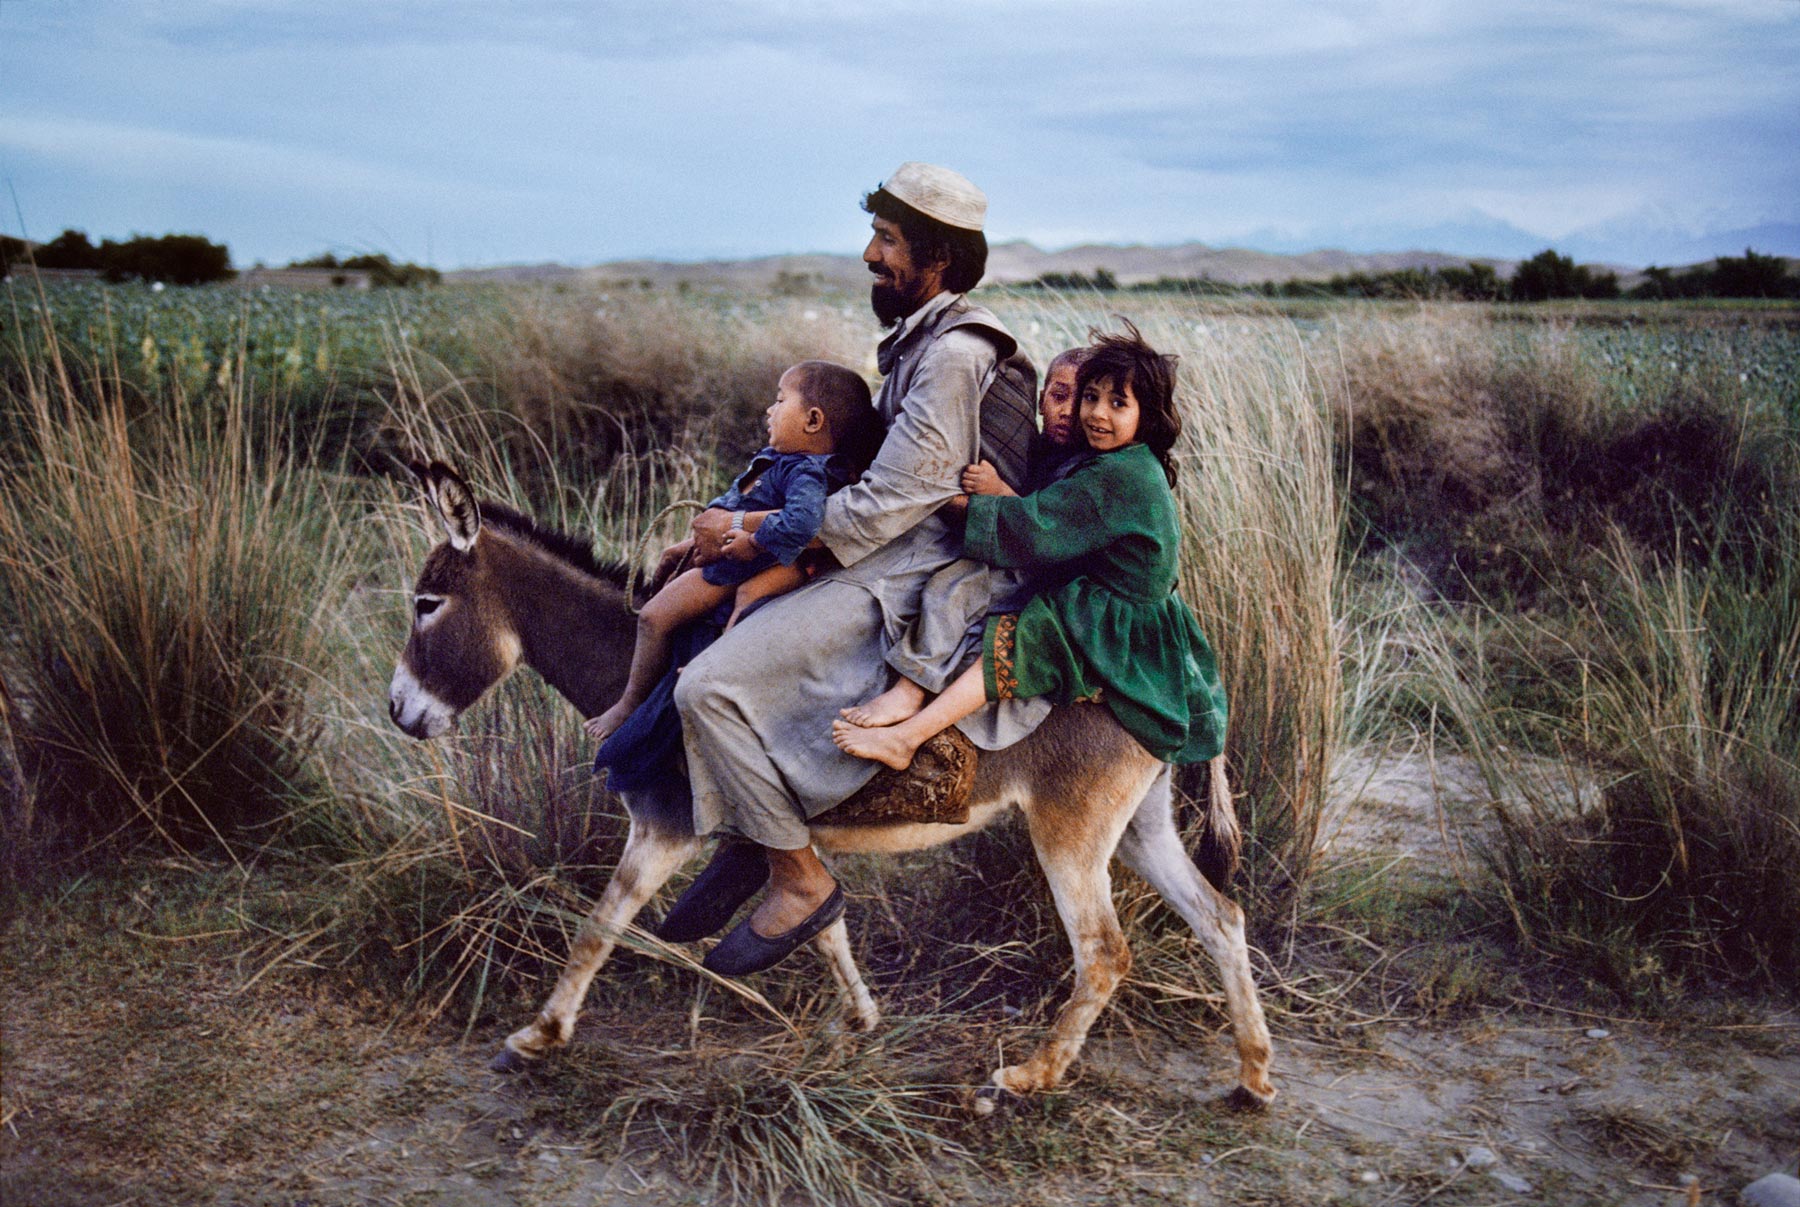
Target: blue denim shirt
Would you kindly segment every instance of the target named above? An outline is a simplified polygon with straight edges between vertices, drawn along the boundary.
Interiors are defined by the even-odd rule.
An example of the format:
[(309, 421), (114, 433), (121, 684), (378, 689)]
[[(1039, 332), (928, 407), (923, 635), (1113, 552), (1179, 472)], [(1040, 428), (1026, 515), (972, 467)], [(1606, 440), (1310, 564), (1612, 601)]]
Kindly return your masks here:
[(846, 459), (835, 454), (780, 453), (765, 446), (726, 492), (707, 505), (734, 511), (771, 511), (753, 535), (763, 554), (747, 562), (721, 561), (705, 567), (706, 581), (722, 585), (735, 584), (776, 563), (791, 565), (819, 531), (826, 495), (853, 480), (854, 474)]

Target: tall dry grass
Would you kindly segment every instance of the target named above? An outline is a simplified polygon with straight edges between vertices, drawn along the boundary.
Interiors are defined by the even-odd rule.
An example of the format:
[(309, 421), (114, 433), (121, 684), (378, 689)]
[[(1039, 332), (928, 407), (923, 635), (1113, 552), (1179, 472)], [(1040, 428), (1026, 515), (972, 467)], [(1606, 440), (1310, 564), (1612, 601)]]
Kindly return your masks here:
[(552, 462), (563, 476), (579, 480), (616, 475), (614, 460), (679, 449), (720, 456), (728, 466), (742, 462), (764, 444), (763, 416), (783, 370), (804, 359), (829, 359), (862, 370), (870, 364), (871, 346), (858, 319), (844, 305), (813, 301), (631, 293), (596, 287), (524, 287), (508, 295), (495, 320), (483, 326), (476, 346), (495, 399), (483, 435), (501, 441), (517, 474)]
[(1728, 976), (1779, 986), (1800, 972), (1794, 865), (1800, 846), (1794, 751), (1800, 748), (1800, 613), (1795, 612), (1796, 495), (1800, 493), (1800, 440), (1776, 395), (1751, 391), (1751, 376), (1716, 364), (1701, 371), (1633, 374), (1562, 325), (1499, 330), (1485, 317), (1429, 311), (1404, 323), (1352, 312), (1336, 333), (1344, 370), (1332, 400), (1364, 558), (1353, 581), (1372, 585), (1376, 564), (1411, 591), (1391, 612), (1391, 636), (1419, 674), (1370, 674), (1353, 659), (1353, 694), (1393, 721), (1439, 731), (1479, 763), (1490, 785), (1499, 830), (1486, 850), (1494, 908), (1529, 945), (1554, 955), (1609, 991), (1650, 1003), (1675, 986)]
[(1490, 851), (1498, 895), (1521, 934), (1534, 945), (1563, 958), (1611, 992), (1652, 1006), (1682, 985), (1710, 988), (1722, 979), (1792, 987), (1800, 972), (1800, 708), (1800, 586), (1798, 525), (1790, 522), (1772, 581), (1715, 557), (1647, 567), (1620, 535), (1605, 552), (1612, 580), (1592, 590), (1574, 625), (1525, 616), (1512, 622), (1512, 656), (1550, 685), (1554, 711), (1530, 718), (1566, 756), (1594, 769), (1601, 779), (1597, 801), (1546, 783), (1500, 811), (1501, 831)]
[(308, 754), (318, 729), (307, 708), (310, 668), (323, 658), (323, 613), (334, 599), (348, 535), (318, 476), (297, 472), (293, 435), (274, 422), (258, 423), (241, 387), (198, 406), (178, 388), (148, 407), (123, 387), (83, 388), (76, 381), (117, 382), (100, 364), (72, 372), (51, 333), (25, 324), (12, 338), (39, 344), (17, 351), (3, 401), (20, 436), (9, 451), (0, 494), (0, 633), (4, 634), (5, 719), (22, 779), (4, 808), (9, 852), (23, 866), (51, 854), (154, 837), (167, 847), (223, 846), (235, 850), (274, 840), (276, 825), (315, 790)]
[[(1422, 574), (1435, 594), (1458, 600), (1489, 599), (1523, 610), (1554, 596), (1592, 564), (1590, 555), (1616, 527), (1647, 557), (1688, 557), (1715, 540), (1733, 559), (1764, 561), (1770, 540), (1778, 541), (1779, 501), (1794, 489), (1785, 469), (1789, 418), (1761, 382), (1729, 371), (1732, 348), (1693, 343), (1702, 333), (1675, 328), (1663, 346), (1685, 345), (1645, 362), (1565, 323), (1522, 325), (1463, 307), (1426, 307), (1401, 319), (1377, 310), (1347, 310), (1330, 328), (1324, 356), (1337, 370), (1327, 375), (1337, 461), (1350, 490), (1351, 538), (1365, 552), (1392, 548)], [(1664, 356), (1697, 357), (1699, 366), (1665, 368)]]

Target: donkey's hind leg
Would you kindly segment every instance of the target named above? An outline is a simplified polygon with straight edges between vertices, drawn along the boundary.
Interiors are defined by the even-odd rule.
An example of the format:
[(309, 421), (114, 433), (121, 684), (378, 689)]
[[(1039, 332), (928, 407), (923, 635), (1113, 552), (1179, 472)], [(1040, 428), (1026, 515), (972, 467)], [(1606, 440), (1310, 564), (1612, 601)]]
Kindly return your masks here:
[(655, 892), (696, 852), (702, 840), (686, 835), (676, 836), (633, 819), (622, 857), (599, 902), (584, 919), (571, 946), (570, 955), (552, 993), (534, 1022), (508, 1036), (503, 1050), (491, 1064), (496, 1071), (512, 1072), (564, 1045), (570, 1040), (581, 1004), (596, 973), (615, 947), (617, 938)]
[[(1186, 852), (1174, 824), (1170, 801), (1170, 776), (1165, 772), (1144, 798), (1121, 839), (1117, 854), (1128, 866), (1146, 879), (1187, 921), (1219, 967), (1241, 1065), (1240, 1086), (1233, 1096), (1244, 1105), (1266, 1105), (1277, 1093), (1269, 1077), (1272, 1044), (1251, 972), (1242, 909), (1226, 898), (1202, 876)], [(1214, 766), (1214, 792), (1225, 792), (1221, 769)]]
[[(1060, 792), (1043, 795), (1026, 806), (1026, 815), (1037, 858), (1045, 873), (1074, 954), (1074, 985), (1070, 998), (1059, 1013), (1044, 1044), (1026, 1062), (994, 1071), (991, 1081), (1002, 1090), (1023, 1093), (1052, 1089), (1081, 1051), (1090, 1028), (1130, 969), (1131, 957), (1111, 899), (1110, 858), (1134, 805), (1154, 775), (1154, 766), (1140, 750), (1138, 757), (1095, 776), (1097, 784), (1065, 784)], [(977, 1098), (977, 1110), (991, 1110), (991, 1098)]]

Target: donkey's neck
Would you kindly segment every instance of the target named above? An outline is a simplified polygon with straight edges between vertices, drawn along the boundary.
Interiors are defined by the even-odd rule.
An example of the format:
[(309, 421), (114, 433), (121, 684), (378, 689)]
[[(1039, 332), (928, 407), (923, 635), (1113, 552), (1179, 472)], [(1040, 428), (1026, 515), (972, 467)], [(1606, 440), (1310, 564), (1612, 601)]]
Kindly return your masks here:
[(512, 626), (521, 643), (523, 659), (587, 718), (596, 715), (615, 702), (624, 689), (637, 628), (622, 588), (515, 544), (506, 575), (505, 599)]

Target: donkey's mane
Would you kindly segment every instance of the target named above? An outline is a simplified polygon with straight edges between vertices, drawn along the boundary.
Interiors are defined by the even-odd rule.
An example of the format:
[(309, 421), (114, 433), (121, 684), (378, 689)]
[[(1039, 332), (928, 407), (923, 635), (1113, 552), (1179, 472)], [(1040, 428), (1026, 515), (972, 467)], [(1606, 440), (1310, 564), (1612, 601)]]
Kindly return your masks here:
[(591, 542), (541, 524), (530, 516), (502, 504), (484, 501), (479, 504), (482, 523), (494, 525), (585, 574), (609, 583), (622, 590), (626, 587), (629, 570), (623, 561), (603, 561), (596, 556)]

